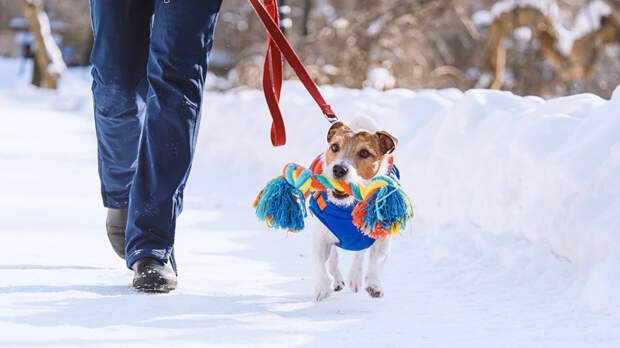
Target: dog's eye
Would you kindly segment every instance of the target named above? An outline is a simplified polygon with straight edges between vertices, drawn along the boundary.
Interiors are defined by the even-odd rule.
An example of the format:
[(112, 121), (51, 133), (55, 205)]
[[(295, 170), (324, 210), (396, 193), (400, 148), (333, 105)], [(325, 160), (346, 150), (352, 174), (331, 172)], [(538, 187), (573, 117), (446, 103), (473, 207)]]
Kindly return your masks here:
[(362, 158), (368, 158), (370, 156), (370, 152), (367, 150), (365, 149), (363, 149), (359, 151), (359, 156)]
[(339, 144), (335, 143), (331, 145), (331, 151), (333, 152), (337, 152), (341, 149), (340, 148)]

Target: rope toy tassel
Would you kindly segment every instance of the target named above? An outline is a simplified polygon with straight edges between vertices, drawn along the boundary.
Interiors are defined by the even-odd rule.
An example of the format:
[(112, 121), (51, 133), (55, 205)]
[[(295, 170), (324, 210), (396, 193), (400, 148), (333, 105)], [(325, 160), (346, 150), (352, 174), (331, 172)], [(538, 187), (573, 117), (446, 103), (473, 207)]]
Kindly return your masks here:
[(292, 185), (288, 183), (284, 177), (278, 177), (267, 184), (265, 188), (260, 192), (255, 202), (256, 213), (259, 219), (266, 222), (268, 227), (286, 229), (293, 231), (303, 230), (304, 226), (304, 219), (307, 215), (305, 204), (305, 198), (303, 193)]
[(291, 231), (298, 231), (304, 228), (304, 219), (307, 215), (306, 206), (306, 199), (311, 192), (318, 191), (324, 192), (335, 189), (352, 194), (358, 201), (352, 213), (353, 223), (361, 232), (373, 238), (384, 238), (391, 235), (400, 234), (406, 225), (413, 217), (413, 210), (408, 196), (394, 180), (387, 176), (375, 177), (367, 187), (335, 180), (321, 174), (313, 174), (310, 170), (293, 163), (286, 165), (281, 176), (270, 181), (267, 185), (258, 195), (254, 204), (258, 218), (266, 222), (268, 227), (287, 229)]
[(380, 238), (382, 239), (390, 235), (399, 234), (409, 220), (413, 218), (413, 213), (410, 201), (406, 194), (400, 187), (396, 186), (395, 182), (387, 177), (380, 177), (375, 180), (381, 181), (381, 187), (369, 192), (363, 201), (359, 202), (354, 209), (352, 213), (354, 225), (360, 229), (365, 234), (375, 239)]

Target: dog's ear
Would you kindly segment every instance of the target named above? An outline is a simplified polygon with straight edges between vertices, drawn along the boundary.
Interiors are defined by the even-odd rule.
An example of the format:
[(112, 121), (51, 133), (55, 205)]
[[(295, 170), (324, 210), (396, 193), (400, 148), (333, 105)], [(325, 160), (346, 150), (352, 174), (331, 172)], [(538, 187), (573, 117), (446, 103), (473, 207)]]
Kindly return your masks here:
[(327, 141), (328, 143), (332, 141), (331, 140), (336, 132), (344, 127), (346, 127), (343, 122), (339, 121), (338, 121), (334, 123), (333, 123), (328, 132), (327, 137)]
[(378, 140), (380, 148), (383, 154), (389, 154), (393, 152), (397, 144), (398, 140), (386, 131), (377, 131), (375, 134)]

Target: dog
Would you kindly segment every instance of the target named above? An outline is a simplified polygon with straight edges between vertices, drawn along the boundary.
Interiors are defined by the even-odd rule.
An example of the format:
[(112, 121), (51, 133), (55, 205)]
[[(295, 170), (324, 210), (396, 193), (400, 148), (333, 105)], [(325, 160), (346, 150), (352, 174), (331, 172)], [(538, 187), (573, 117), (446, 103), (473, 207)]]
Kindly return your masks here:
[[(309, 207), (314, 219), (313, 227), (313, 252), (315, 268), (315, 284), (314, 301), (319, 302), (327, 298), (335, 291), (341, 291), (345, 286), (345, 281), (338, 267), (338, 248), (355, 251), (347, 283), (350, 289), (355, 293), (362, 289), (363, 261), (367, 250), (369, 250), (369, 261), (365, 279), (365, 290), (373, 298), (383, 297), (384, 293), (380, 279), (380, 272), (390, 252), (391, 238), (375, 239), (366, 236), (352, 224), (351, 212), (357, 202), (355, 197), (339, 191), (333, 190), (326, 193), (315, 193), (310, 199)], [(397, 144), (397, 139), (384, 130), (379, 130), (374, 121), (365, 117), (358, 117), (349, 125), (339, 122), (334, 123), (330, 128), (327, 135), (328, 149), (312, 163), (312, 171), (340, 180), (352, 183), (368, 185), (372, 178), (381, 175), (399, 176), (398, 171), (393, 165), (393, 152)]]

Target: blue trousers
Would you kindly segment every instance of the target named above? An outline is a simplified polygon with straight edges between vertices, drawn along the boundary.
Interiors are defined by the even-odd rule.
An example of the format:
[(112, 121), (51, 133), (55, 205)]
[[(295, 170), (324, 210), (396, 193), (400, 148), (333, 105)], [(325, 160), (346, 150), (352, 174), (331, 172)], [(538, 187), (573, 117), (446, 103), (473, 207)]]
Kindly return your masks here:
[(203, 92), (208, 60), (221, 0), (90, 0), (94, 40), (91, 54), (95, 123), (98, 142), (98, 163), (103, 205), (109, 208), (128, 208), (128, 220), (126, 228), (126, 259), (128, 268), (138, 259), (148, 257), (167, 262), (173, 253), (176, 219), (182, 210), (183, 192), (190, 170), (199, 126)]

